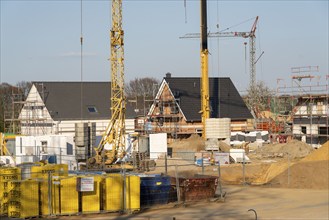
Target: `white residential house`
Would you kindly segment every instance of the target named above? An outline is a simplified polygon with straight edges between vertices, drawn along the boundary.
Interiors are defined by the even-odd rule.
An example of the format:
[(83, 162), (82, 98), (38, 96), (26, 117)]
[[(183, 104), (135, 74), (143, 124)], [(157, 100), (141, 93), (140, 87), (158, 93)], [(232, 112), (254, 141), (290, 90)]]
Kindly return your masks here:
[[(111, 117), (110, 100), (111, 94), (110, 90), (111, 86), (109, 82), (33, 82), (32, 86), (19, 116), (19, 120), (21, 125), (21, 133), (23, 136), (16, 137), (15, 152), (12, 153), (16, 156), (17, 164), (25, 162), (33, 162), (38, 161), (44, 158), (49, 159), (56, 158), (56, 163), (65, 163), (69, 165), (70, 169), (76, 169), (78, 162), (87, 159), (92, 153), (92, 148), (95, 144), (95, 140), (100, 139), (109, 123)], [(76, 124), (84, 123), (93, 124), (96, 126), (89, 126), (87, 133), (90, 138), (87, 142), (84, 140), (82, 145), (76, 142), (79, 138), (76, 137)], [(125, 124), (127, 133), (134, 133), (135, 112), (132, 106), (127, 103), (126, 110), (126, 117)], [(92, 129), (96, 132), (96, 137), (90, 134)]]
[[(33, 82), (33, 83), (19, 117), (21, 124), (21, 133), (24, 135), (52, 135), (56, 134), (63, 135), (74, 136), (75, 132), (75, 124), (83, 122), (92, 123), (96, 123), (96, 135), (102, 135), (107, 127), (111, 116), (110, 107), (111, 100), (110, 99), (111, 92), (110, 91), (111, 86), (109, 82)], [(127, 104), (125, 125), (127, 133), (134, 132), (134, 121), (136, 114), (132, 108)]]

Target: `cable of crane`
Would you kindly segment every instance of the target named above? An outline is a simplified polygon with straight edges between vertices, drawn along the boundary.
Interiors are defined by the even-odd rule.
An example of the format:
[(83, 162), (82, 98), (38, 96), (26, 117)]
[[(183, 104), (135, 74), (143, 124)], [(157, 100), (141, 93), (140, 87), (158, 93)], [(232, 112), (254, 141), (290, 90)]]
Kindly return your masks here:
[[(2, 70), (1, 72), (2, 68), (0, 68), (0, 86), (2, 83)], [(2, 56), (1, 51), (3, 50), (0, 50), (0, 65), (1, 67), (1, 62), (2, 60), (1, 57), (2, 59), (1, 54)], [(0, 14), (2, 10), (1, 6), (2, 4), (2, 1), (0, 1)], [(0, 36), (0, 43), (1, 41), (1, 34)]]
[(187, 7), (186, 0), (184, 0), (185, 16), (185, 25), (187, 22)]
[[(219, 59), (220, 61), (219, 56), (219, 49), (220, 51), (219, 44), (219, 38), (217, 38), (217, 55), (218, 57), (217, 64), (218, 78), (219, 76), (220, 65), (219, 62), (220, 64)], [(217, 0), (217, 6), (216, 4), (217, 8), (217, 12), (216, 16), (217, 22), (216, 28), (217, 26), (217, 32), (219, 32), (219, 0)]]
[(80, 81), (81, 79), (80, 86), (80, 104), (81, 104), (80, 108), (80, 112), (81, 122), (83, 119), (83, 0), (81, 0), (80, 5), (80, 26), (81, 30), (80, 31)]
[(228, 30), (234, 27), (236, 27), (240, 25), (248, 22), (255, 19), (257, 17), (253, 17), (237, 24), (224, 29), (218, 32), (223, 32)]
[[(208, 77), (214, 77), (214, 57), (210, 51), (212, 50), (213, 46), (212, 47), (212, 42), (208, 40), (208, 54), (209, 58), (208, 58), (208, 62), (210, 61), (211, 63), (209, 70)], [(208, 22), (210, 19), (208, 19), (213, 17), (210, 10), (209, 11), (210, 4), (207, 4), (207, 18)], [(207, 25), (207, 36), (209, 36), (209, 34), (211, 31), (211, 26), (209, 25)], [(209, 59), (210, 58), (210, 60)]]

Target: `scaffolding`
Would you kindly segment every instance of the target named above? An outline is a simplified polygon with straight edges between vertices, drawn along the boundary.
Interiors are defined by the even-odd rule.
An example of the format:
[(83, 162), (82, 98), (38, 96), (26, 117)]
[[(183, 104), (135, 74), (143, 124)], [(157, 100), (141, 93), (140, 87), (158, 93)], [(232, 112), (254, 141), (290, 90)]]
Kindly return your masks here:
[(11, 103), (10, 107), (4, 114), (5, 132), (17, 134), (32, 135), (40, 135), (47, 134), (48, 128), (52, 129), (53, 124), (45, 106), (44, 101), (44, 87), (42, 83), (37, 85), (41, 88), (34, 90), (30, 90), (29, 97), (25, 99), (24, 94), (18, 91), (13, 91), (11, 95)]
[(19, 119), (19, 115), (22, 108), (25, 102), (24, 101), (24, 96), (17, 86), (16, 88), (12, 88), (11, 94), (10, 97), (10, 102), (6, 107), (4, 111), (4, 129), (5, 133), (8, 133), (21, 134), (21, 122)]
[(303, 141), (315, 147), (317, 147), (329, 140), (329, 128), (328, 124), (329, 108), (329, 76), (327, 75), (319, 74), (319, 66), (308, 66), (304, 67), (295, 67), (291, 68), (291, 81), (290, 86), (286, 86), (283, 79), (277, 79), (277, 90), (275, 108), (275, 112), (278, 114), (285, 111), (286, 121), (290, 125), (293, 138)]
[(169, 140), (177, 139), (179, 137), (185, 136), (192, 133), (196, 132), (195, 126), (189, 126), (183, 119), (183, 115), (180, 110), (180, 95), (178, 91), (172, 93), (169, 88), (170, 87), (165, 86), (161, 91), (163, 92), (153, 99), (152, 108), (148, 112), (147, 118), (145, 124), (145, 128), (144, 133), (148, 134), (151, 133), (167, 133)]

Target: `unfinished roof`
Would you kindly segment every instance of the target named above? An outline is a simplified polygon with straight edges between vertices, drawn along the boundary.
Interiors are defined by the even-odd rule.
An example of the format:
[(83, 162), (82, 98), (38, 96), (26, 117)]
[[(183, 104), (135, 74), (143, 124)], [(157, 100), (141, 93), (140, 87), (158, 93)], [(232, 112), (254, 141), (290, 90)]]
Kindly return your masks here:
[[(110, 88), (110, 82), (32, 82), (37, 88), (50, 114), (54, 120), (78, 120), (83, 119), (88, 120), (95, 120), (110, 119), (111, 114), (110, 111), (110, 97), (111, 93)], [(126, 113), (126, 118), (134, 118), (134, 111), (127, 106)], [(81, 96), (83, 97), (81, 101)]]
[[(249, 110), (229, 77), (222, 78), (217, 78), (209, 78), (209, 84), (210, 106), (211, 110), (210, 117), (213, 118), (223, 118), (227, 117), (233, 120), (243, 120), (253, 118)], [(172, 77), (168, 76), (163, 79), (168, 83), (171, 90), (174, 95), (179, 101), (180, 106), (186, 117), (187, 121), (201, 121), (201, 114), (199, 113), (201, 109), (200, 80), (200, 78), (196, 77), (191, 78), (183, 77)]]

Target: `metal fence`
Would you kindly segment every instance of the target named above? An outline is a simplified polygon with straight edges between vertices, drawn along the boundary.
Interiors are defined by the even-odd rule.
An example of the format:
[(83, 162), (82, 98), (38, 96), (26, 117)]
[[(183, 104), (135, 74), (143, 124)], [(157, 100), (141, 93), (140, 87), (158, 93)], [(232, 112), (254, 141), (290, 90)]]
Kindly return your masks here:
[(185, 176), (199, 174), (213, 176), (218, 176), (221, 183), (226, 184), (251, 185), (268, 185), (273, 186), (278, 185), (288, 187), (299, 177), (293, 171), (297, 162), (302, 158), (288, 152), (273, 152), (255, 153), (257, 152), (246, 153), (238, 150), (235, 152), (226, 153), (212, 152), (174, 152), (170, 155), (161, 155), (156, 160), (156, 167), (155, 171), (149, 170), (148, 173), (162, 173), (173, 176), (177, 174)]
[[(139, 166), (132, 170), (127, 169), (102, 171), (103, 170), (69, 170), (68, 165), (58, 164), (43, 165), (32, 163), (25, 164), (19, 167), (0, 167), (0, 215), (15, 218), (25, 218), (43, 216), (112, 212), (128, 213), (141, 211), (147, 208), (158, 207), (166, 207), (182, 203), (191, 203), (210, 199), (219, 200), (223, 198), (222, 184), (262, 185), (266, 184), (274, 186), (278, 184), (289, 186), (295, 177), (291, 169), (297, 160), (287, 153), (276, 153), (265, 155), (240, 152), (231, 153), (205, 152), (182, 152), (161, 153), (153, 154), (153, 158), (149, 158), (140, 162)], [(153, 159), (156, 166), (151, 166)]]
[(46, 165), (42, 166), (32, 166), (23, 168), (13, 167), (0, 168), (0, 215), (12, 218), (27, 218), (43, 216), (66, 215), (78, 214), (111, 212), (128, 213), (140, 212), (146, 208), (168, 206), (188, 202), (194, 202), (204, 199), (214, 198), (219, 183), (218, 176), (214, 176), (202, 175), (198, 172), (194, 172), (187, 175), (181, 172), (183, 165), (174, 165), (175, 174), (173, 176), (167, 175), (160, 171), (165, 167), (158, 167), (151, 172), (137, 172), (129, 170), (122, 170), (118, 173), (112, 172), (107, 173), (100, 171), (69, 171), (59, 165)]

